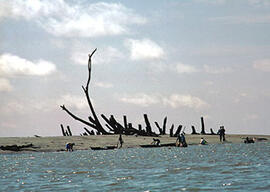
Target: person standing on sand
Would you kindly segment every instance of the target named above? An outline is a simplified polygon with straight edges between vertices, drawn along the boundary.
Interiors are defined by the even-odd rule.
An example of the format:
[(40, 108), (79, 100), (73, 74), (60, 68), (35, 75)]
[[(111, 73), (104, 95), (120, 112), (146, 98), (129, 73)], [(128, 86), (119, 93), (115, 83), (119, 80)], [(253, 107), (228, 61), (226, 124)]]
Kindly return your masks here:
[[(122, 138), (122, 135), (120, 134), (117, 145), (117, 148), (123, 148), (122, 147), (122, 145), (124, 142)], [(120, 144), (120, 146), (118, 147), (118, 144)]]
[(225, 140), (225, 131), (224, 126), (220, 126), (220, 128), (218, 132), (218, 133), (220, 137), (220, 142), (226, 141)]

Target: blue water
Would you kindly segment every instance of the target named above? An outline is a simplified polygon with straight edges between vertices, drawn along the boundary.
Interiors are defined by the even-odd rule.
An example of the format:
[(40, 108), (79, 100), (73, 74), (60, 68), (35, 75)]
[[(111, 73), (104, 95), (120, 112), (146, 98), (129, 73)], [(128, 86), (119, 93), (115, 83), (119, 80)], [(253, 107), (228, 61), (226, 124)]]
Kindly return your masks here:
[(257, 143), (253, 144), (219, 144), (203, 146), (190, 146), (187, 148), (159, 148), (145, 149), (141, 148), (125, 149), (106, 151), (84, 151), (44, 153), (6, 154), (0, 154), (0, 191), (111, 191), (270, 191), (270, 143)]

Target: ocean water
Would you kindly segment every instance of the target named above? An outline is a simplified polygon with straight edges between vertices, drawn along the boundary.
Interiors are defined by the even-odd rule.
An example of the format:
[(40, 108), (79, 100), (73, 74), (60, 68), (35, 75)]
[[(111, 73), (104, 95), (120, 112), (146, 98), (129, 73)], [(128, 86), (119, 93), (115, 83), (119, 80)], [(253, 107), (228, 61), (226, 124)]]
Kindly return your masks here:
[(187, 148), (142, 148), (124, 149), (105, 151), (93, 151), (89, 150), (85, 151), (42, 153), (6, 154), (0, 154), (0, 191), (111, 191), (270, 191), (270, 143), (257, 143), (253, 144), (216, 144), (204, 146), (190, 146)]

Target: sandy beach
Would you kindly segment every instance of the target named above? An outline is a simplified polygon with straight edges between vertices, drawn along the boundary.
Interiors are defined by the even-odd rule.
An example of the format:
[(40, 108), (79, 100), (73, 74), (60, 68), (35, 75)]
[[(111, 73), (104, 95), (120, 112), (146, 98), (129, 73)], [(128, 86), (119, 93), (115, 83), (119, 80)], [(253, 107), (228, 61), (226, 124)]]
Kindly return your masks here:
[[(96, 135), (94, 136), (76, 136), (66, 137), (62, 136), (50, 137), (4, 137), (0, 138), (0, 146), (8, 146), (15, 145), (19, 146), (32, 144), (34, 146), (23, 148), (20, 152), (34, 151), (37, 152), (50, 152), (65, 151), (65, 144), (69, 142), (75, 143), (74, 150), (87, 150), (92, 149), (89, 147), (97, 147), (116, 146), (118, 139), (119, 135)], [(145, 145), (149, 144), (153, 141), (153, 137), (133, 136), (129, 136), (123, 135), (124, 145), (123, 143), (123, 148), (141, 147), (139, 145)], [(186, 140), (189, 145), (194, 145), (199, 143), (201, 137), (205, 138), (209, 144), (216, 144), (220, 143), (218, 135), (192, 135), (186, 134)], [(270, 135), (226, 135), (227, 143), (243, 143), (244, 138), (248, 137), (253, 138), (266, 138), (267, 140), (263, 142), (270, 142)], [(164, 135), (159, 137), (162, 144), (172, 143), (176, 141), (176, 137), (169, 137), (168, 135)], [(5, 150), (0, 150), (0, 153), (14, 153), (13, 151)]]

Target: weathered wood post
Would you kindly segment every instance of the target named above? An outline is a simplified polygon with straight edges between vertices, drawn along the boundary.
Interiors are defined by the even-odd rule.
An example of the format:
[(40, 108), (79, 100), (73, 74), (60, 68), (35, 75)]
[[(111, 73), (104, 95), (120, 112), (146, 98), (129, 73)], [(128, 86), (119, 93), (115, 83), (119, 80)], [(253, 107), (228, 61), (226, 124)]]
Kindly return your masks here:
[(203, 117), (201, 117), (201, 134), (207, 134), (205, 132), (205, 128), (204, 121)]
[(192, 133), (190, 134), (198, 134), (196, 131), (195, 126), (192, 125), (191, 127), (192, 129)]
[(173, 133), (174, 125), (173, 123), (170, 129), (170, 137), (173, 137)]
[(148, 118), (147, 114), (144, 114), (144, 118), (146, 125), (146, 132), (148, 133), (152, 133), (152, 131), (150, 123), (148, 119)]
[(211, 131), (211, 135), (216, 135), (216, 132), (215, 134), (212, 128), (209, 130)]
[(64, 128), (62, 124), (60, 125), (61, 127), (63, 137), (64, 136), (66, 136)]
[(163, 132), (158, 123), (159, 122), (154, 122), (159, 131), (159, 135), (162, 135)]
[(68, 129), (69, 136), (72, 136), (72, 134), (71, 130), (69, 126), (67, 126), (67, 131)]
[(127, 129), (128, 127), (127, 118), (125, 114), (123, 117), (124, 124), (124, 128)]
[(165, 135), (166, 133), (166, 129), (167, 117), (165, 117), (163, 123), (163, 130), (162, 134)]
[(138, 130), (141, 131), (142, 131), (142, 125), (140, 124), (138, 124)]
[(182, 125), (179, 125), (174, 135), (174, 137), (177, 137), (178, 135), (178, 133), (179, 135), (182, 129)]
[(84, 129), (90, 136), (91, 134), (91, 133), (88, 129), (84, 127)]

